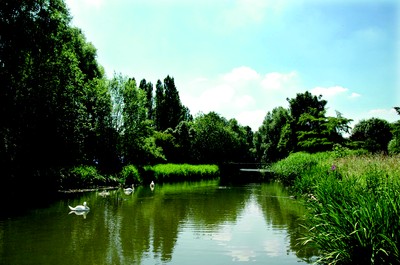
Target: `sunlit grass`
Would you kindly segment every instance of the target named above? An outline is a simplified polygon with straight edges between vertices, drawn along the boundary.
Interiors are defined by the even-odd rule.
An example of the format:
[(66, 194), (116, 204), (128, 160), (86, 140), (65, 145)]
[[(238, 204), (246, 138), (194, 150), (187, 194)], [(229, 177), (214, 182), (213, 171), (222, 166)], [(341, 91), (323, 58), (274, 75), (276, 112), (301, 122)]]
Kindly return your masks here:
[(302, 153), (292, 154), (289, 158), (277, 163), (273, 168), (281, 181), (290, 184), (292, 191), (303, 195), (307, 200), (306, 204), (309, 209), (306, 219), (306, 227), (309, 231), (302, 240), (302, 244), (313, 244), (320, 250), (320, 262), (332, 264), (400, 264), (399, 248), (400, 244), (400, 156), (368, 155), (355, 155), (350, 153), (345, 156), (339, 156), (334, 152), (328, 152), (314, 155)]
[(219, 177), (219, 169), (217, 165), (201, 165), (179, 164), (157, 164), (159, 165), (145, 167), (144, 169), (146, 178), (150, 179), (151, 178), (156, 181), (163, 182), (191, 181), (196, 181), (200, 180), (211, 179)]

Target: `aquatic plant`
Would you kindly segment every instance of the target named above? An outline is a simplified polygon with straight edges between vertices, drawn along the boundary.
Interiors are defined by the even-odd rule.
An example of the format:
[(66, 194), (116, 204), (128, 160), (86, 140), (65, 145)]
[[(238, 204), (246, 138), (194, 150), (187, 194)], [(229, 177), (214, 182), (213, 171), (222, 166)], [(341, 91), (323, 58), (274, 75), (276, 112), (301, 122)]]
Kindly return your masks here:
[(190, 181), (194, 181), (206, 179), (210, 179), (219, 177), (219, 169), (217, 165), (201, 165), (179, 164), (157, 164), (159, 165), (145, 167), (144, 170), (145, 177), (149, 182), (153, 179), (162, 182)]
[(319, 262), (333, 264), (400, 264), (400, 258), (399, 252), (400, 238), (400, 156), (368, 155), (360, 155), (336, 156), (333, 151), (319, 154), (294, 154), (273, 167), (278, 178), (282, 180), (291, 180), (291, 191), (304, 195), (309, 212), (306, 216), (306, 227), (308, 231), (300, 242), (304, 245), (312, 244), (321, 251)]
[(308, 232), (303, 240), (304, 244), (312, 243), (322, 252), (319, 262), (333, 264), (400, 264), (399, 250), (400, 236), (400, 186), (398, 180), (386, 178), (386, 174), (378, 174), (378, 172), (371, 172), (362, 178), (368, 181), (362, 182), (357, 178), (346, 179), (340, 182), (332, 175), (319, 183), (315, 193), (316, 200), (309, 203), (310, 213), (306, 216)]

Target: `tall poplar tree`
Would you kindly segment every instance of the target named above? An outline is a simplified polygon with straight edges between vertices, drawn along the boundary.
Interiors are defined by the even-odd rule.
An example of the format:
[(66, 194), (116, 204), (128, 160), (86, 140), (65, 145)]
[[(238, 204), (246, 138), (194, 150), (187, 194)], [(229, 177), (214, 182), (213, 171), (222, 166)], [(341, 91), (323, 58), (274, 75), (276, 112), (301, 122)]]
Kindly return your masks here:
[(156, 129), (159, 131), (163, 131), (169, 128), (174, 129), (182, 121), (189, 121), (193, 119), (190, 114), (189, 109), (182, 104), (179, 95), (179, 93), (175, 85), (174, 78), (169, 76), (164, 79), (164, 84), (159, 79), (156, 84), (155, 107), (155, 119)]

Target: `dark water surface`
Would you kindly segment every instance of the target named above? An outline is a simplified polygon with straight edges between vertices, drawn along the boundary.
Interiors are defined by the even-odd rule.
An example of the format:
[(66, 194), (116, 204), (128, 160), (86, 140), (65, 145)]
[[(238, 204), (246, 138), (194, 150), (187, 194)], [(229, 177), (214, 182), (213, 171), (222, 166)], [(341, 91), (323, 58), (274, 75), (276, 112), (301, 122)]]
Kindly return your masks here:
[[(103, 195), (98, 192), (91, 192), (76, 194), (66, 194), (63, 198), (43, 207), (0, 219), (0, 264), (160, 264), (209, 264), (306, 264), (311, 262), (312, 251), (306, 251), (297, 244), (297, 238), (301, 236), (301, 230), (299, 218), (305, 211), (298, 201), (290, 199), (283, 188), (277, 183), (220, 187), (217, 181), (202, 182), (156, 185), (153, 191), (148, 187), (137, 187), (134, 192), (128, 195), (121, 189)], [(69, 210), (68, 205), (75, 206), (86, 201), (91, 210), (86, 215), (77, 215)]]

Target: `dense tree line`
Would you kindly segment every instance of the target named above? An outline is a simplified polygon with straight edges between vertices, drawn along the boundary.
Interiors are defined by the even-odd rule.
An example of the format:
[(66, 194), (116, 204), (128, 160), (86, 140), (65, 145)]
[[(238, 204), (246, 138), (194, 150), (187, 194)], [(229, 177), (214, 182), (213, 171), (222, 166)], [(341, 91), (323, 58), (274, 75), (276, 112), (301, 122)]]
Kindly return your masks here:
[[(289, 108), (278, 107), (267, 113), (262, 125), (254, 135), (254, 142), (253, 151), (256, 160), (265, 163), (270, 163), (286, 157), (289, 153), (303, 151), (312, 153), (316, 152), (333, 150), (335, 147), (339, 147), (355, 149), (363, 149), (369, 152), (377, 153), (400, 153), (400, 128), (399, 121), (392, 124), (383, 119), (373, 118), (359, 121), (352, 130), (349, 123), (353, 120), (344, 117), (340, 112), (336, 112), (336, 117), (332, 117), (326, 116), (326, 111), (325, 107), (327, 103), (321, 96), (316, 96), (307, 91), (306, 92), (297, 94), (295, 98), (287, 99), (289, 104)], [(396, 107), (397, 112), (400, 114), (400, 109)], [(344, 137), (345, 134), (351, 137)]]
[(349, 133), (351, 120), (343, 117), (338, 111), (336, 117), (326, 117), (325, 100), (308, 92), (297, 94), (296, 98), (288, 99), (289, 108), (278, 107), (267, 113), (263, 123), (257, 132), (253, 133), (250, 127), (241, 125), (234, 119), (228, 120), (214, 112), (197, 114), (194, 118), (182, 103), (173, 77), (169, 76), (157, 81), (155, 87), (143, 78), (138, 85), (135, 79), (115, 73), (111, 80), (105, 78), (103, 69), (96, 60), (96, 48), (87, 41), (81, 30), (71, 26), (71, 17), (63, 0), (0, 1), (0, 78), (1, 82), (0, 99), (0, 162), (2, 166), (1, 184), (13, 184), (23, 181), (30, 189), (34, 185), (48, 187), (63, 169), (81, 165), (96, 166), (100, 171), (108, 174), (119, 172), (123, 166), (128, 164), (141, 165), (163, 163), (211, 163), (218, 164), (230, 162), (271, 162), (287, 156), (290, 152), (301, 151), (315, 152), (329, 150), (337, 144), (363, 148), (373, 151), (387, 151), (389, 140), (392, 152), (399, 152), (400, 127), (398, 123), (393, 124), (377, 119), (363, 121), (356, 125), (350, 139), (343, 138), (343, 133)]

